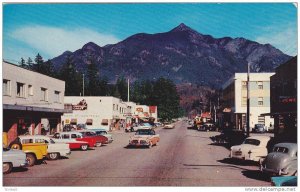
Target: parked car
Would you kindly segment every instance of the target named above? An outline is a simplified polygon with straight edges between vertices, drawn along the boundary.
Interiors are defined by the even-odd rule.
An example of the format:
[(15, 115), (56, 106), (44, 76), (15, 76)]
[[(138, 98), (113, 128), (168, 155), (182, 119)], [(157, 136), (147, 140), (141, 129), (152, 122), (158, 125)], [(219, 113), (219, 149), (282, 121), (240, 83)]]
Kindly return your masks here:
[(150, 148), (154, 145), (158, 145), (158, 143), (160, 140), (159, 134), (156, 134), (154, 130), (152, 129), (140, 129), (136, 131), (135, 135), (130, 138), (128, 146), (141, 147), (146, 147)]
[(113, 142), (113, 138), (111, 134), (108, 133), (106, 129), (96, 128), (92, 128), (94, 129), (87, 129), (90, 131), (94, 131), (97, 135), (101, 135), (107, 138), (107, 140), (106, 144), (111, 143)]
[(48, 145), (44, 143), (34, 143), (33, 140), (29, 139), (25, 141), (24, 140), (21, 144), (20, 137), (19, 135), (14, 141), (10, 143), (9, 147), (12, 149), (19, 149), (26, 153), (26, 159), (29, 167), (30, 166), (34, 166), (37, 161), (41, 161), (45, 159), (48, 153), (47, 149), (48, 147)]
[(259, 162), (261, 158), (265, 158), (267, 156), (268, 152), (267, 146), (269, 141), (270, 141), (271, 137), (267, 136), (251, 136), (247, 138), (246, 138), (244, 142), (240, 145), (236, 145), (231, 147), (230, 154), (230, 158), (240, 159), (245, 160), (249, 160)]
[(216, 129), (215, 125), (212, 123), (205, 123), (197, 129), (199, 130), (197, 131), (215, 131)]
[(266, 128), (264, 124), (255, 124), (253, 130), (252, 128), (252, 132), (258, 133), (262, 133), (266, 132)]
[(280, 177), (276, 176), (278, 177), (272, 177), (271, 180), (271, 185), (274, 186), (297, 186), (297, 176), (290, 176)]
[(242, 143), (243, 143), (246, 138), (246, 134), (243, 131), (235, 129), (224, 129), (221, 133), (221, 134), (214, 136), (210, 137), (210, 138), (214, 143), (221, 144), (227, 143), (228, 144), (231, 146), (234, 145), (238, 145)]
[(164, 125), (164, 129), (171, 129), (175, 128), (175, 124), (173, 123), (167, 123)]
[(26, 154), (26, 153), (21, 150), (12, 149), (3, 147), (2, 159), (3, 165), (3, 174), (7, 174), (11, 172), (13, 167), (24, 167), (27, 165)]
[(297, 144), (295, 143), (280, 143), (275, 145), (272, 152), (268, 154), (264, 160), (261, 164), (260, 169), (263, 173), (266, 173), (270, 175), (277, 175), (281, 176), (282, 175), (296, 175), (297, 173)]
[(141, 124), (136, 124), (131, 127), (126, 128), (125, 131), (130, 132), (128, 131), (134, 132), (140, 129), (148, 129), (154, 127), (149, 123), (139, 123)]
[(21, 144), (30, 143), (35, 143), (46, 144), (48, 145), (47, 150), (47, 159), (54, 160), (58, 159), (61, 156), (67, 156), (71, 154), (71, 152), (68, 144), (60, 143), (56, 143), (50, 138), (46, 136), (40, 135), (26, 135), (22, 136), (19, 136), (19, 140)]
[(107, 144), (108, 142), (108, 138), (100, 134), (98, 136), (98, 133), (97, 135), (95, 131), (87, 130), (79, 130), (81, 131), (77, 131), (82, 134), (83, 138), (91, 138), (95, 139), (95, 147), (99, 147), (103, 144)]
[[(69, 147), (71, 150), (76, 149), (81, 149), (82, 151), (86, 151), (88, 148), (90, 144), (88, 141), (86, 141), (82, 140), (82, 134), (77, 132), (58, 132), (60, 133), (55, 133), (52, 138), (56, 143), (64, 143), (69, 144)], [(95, 143), (92, 143), (92, 145), (93, 147)]]
[(189, 119), (187, 129), (194, 129), (194, 121), (190, 120)]

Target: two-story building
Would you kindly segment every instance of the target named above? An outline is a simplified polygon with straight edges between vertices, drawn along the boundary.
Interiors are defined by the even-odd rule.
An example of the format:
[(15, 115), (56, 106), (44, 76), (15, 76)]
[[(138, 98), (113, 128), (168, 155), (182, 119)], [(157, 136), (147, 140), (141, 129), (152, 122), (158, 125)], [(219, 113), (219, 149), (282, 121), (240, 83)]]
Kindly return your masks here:
[[(45, 132), (52, 133), (61, 129), (61, 115), (68, 111), (64, 109), (64, 102), (65, 82), (39, 73), (19, 67), (18, 65), (12, 64), (4, 61), (2, 66), (3, 72), (3, 82), (2, 86), (3, 96), (3, 132), (7, 133), (9, 142), (15, 139), (17, 135), (26, 134), (41, 134), (42, 128), (43, 126)], [(47, 122), (47, 125), (42, 125), (42, 121)]]
[[(224, 103), (224, 108), (226, 109), (227, 115), (230, 114), (230, 122), (227, 122), (234, 127), (241, 130), (245, 128), (246, 123), (247, 103), (247, 73), (235, 73), (235, 75), (231, 78), (224, 84), (222, 88), (223, 90), (222, 95)], [(273, 127), (274, 121), (270, 116), (264, 116), (263, 113), (270, 113), (270, 76), (274, 75), (274, 73), (249, 73), (249, 80), (250, 114), (250, 129), (254, 127), (255, 124), (263, 124), (268, 127)]]

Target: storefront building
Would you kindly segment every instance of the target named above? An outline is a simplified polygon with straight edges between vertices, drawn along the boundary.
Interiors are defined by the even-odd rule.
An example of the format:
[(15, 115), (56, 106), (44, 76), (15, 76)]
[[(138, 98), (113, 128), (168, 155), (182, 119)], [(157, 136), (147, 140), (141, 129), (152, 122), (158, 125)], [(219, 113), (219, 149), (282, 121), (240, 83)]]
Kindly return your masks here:
[(287, 62), (283, 64), (276, 68), (276, 74), (271, 77), (271, 116), (274, 117), (274, 137), (280, 142), (297, 142), (297, 56)]
[(72, 110), (72, 113), (67, 113), (62, 116), (62, 122), (64, 125), (69, 124), (76, 126), (82, 124), (87, 128), (103, 128), (110, 131), (115, 130), (121, 130), (125, 128), (126, 124), (126, 118), (129, 113), (127, 104), (121, 100), (117, 98), (109, 96), (65, 96), (65, 108)]
[[(247, 73), (236, 73), (233, 77), (228, 80), (223, 86), (222, 96), (224, 103), (223, 105), (226, 110), (226, 118), (223, 118), (230, 122), (225, 122), (223, 123), (228, 124), (234, 128), (242, 130), (246, 128), (247, 99)], [(274, 73), (250, 73), (249, 76), (250, 84), (249, 90), (250, 98), (250, 130), (254, 127), (255, 124), (264, 124), (267, 128), (272, 129), (274, 122), (273, 118), (269, 116), (264, 116), (263, 113), (270, 113), (270, 76), (274, 75)]]
[[(68, 112), (64, 107), (64, 102), (65, 82), (39, 73), (28, 70), (7, 62), (3, 62), (3, 82), (2, 86), (3, 90), (3, 130), (8, 136), (8, 142), (13, 141), (18, 135), (27, 134), (50, 134), (61, 130), (61, 114)], [(47, 124), (43, 124), (42, 122), (47, 122)]]

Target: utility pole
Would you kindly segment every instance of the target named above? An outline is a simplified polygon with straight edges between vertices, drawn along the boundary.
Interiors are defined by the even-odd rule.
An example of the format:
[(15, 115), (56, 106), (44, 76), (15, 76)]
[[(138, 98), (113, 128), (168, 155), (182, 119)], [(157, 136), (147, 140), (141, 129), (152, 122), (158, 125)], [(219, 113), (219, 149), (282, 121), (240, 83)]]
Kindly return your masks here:
[(84, 95), (84, 91), (85, 87), (84, 82), (84, 73), (83, 75), (83, 83), (82, 90), (83, 88), (82, 92), (83, 90), (83, 97)]
[(129, 77), (128, 80), (128, 103), (130, 100), (129, 95), (130, 97), (130, 90)]
[(249, 75), (250, 71), (250, 63), (248, 63), (247, 79), (247, 126), (246, 124), (247, 132), (247, 137), (251, 136), (250, 135), (250, 92), (249, 94), (250, 88), (250, 83), (249, 79), (250, 79), (249, 77), (250, 73)]

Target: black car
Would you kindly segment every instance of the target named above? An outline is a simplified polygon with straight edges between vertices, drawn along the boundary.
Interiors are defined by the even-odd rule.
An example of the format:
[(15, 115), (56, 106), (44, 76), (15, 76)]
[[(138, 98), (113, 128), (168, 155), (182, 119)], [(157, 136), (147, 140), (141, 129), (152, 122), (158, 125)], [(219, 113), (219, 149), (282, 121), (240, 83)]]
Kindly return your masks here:
[(217, 135), (209, 138), (215, 143), (228, 143), (230, 145), (237, 145), (241, 144), (245, 140), (247, 136), (246, 135), (243, 131), (235, 129), (224, 129), (221, 133), (220, 135)]
[(255, 125), (252, 131), (256, 133), (263, 133), (267, 130), (265, 130), (265, 125), (263, 124), (255, 124)]

